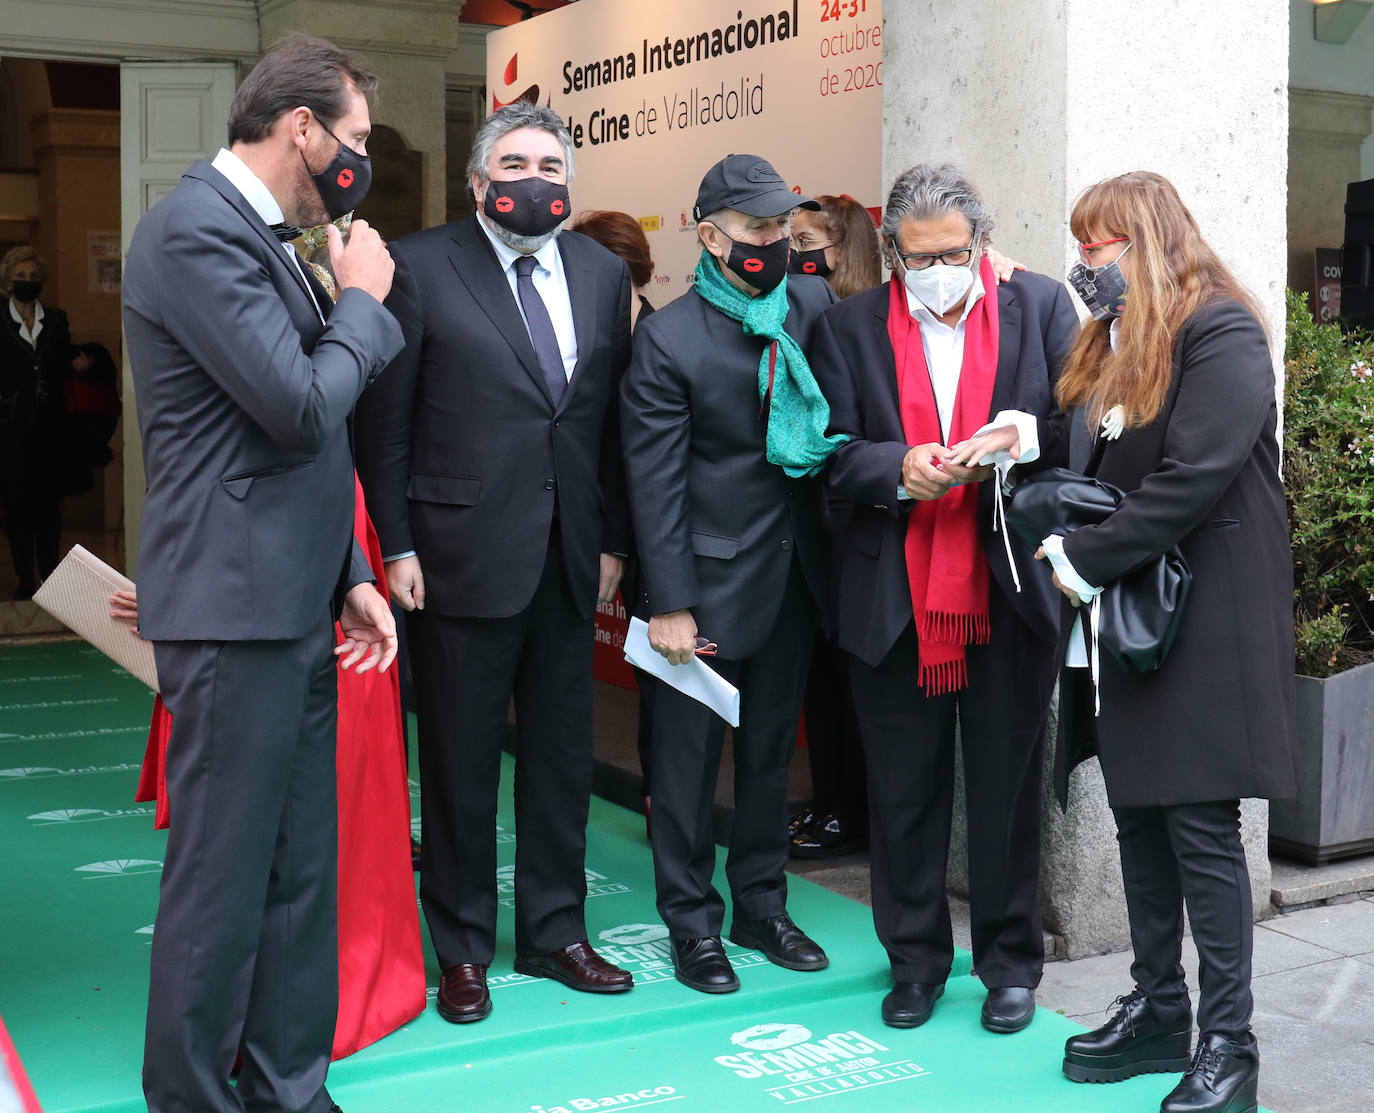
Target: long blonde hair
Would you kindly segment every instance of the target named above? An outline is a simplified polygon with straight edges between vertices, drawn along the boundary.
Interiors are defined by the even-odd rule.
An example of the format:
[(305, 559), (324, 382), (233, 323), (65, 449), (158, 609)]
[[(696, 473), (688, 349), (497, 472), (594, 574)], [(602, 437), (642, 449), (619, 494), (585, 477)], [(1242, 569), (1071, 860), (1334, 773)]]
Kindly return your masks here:
[(1257, 303), (1228, 270), (1203, 238), (1193, 217), (1170, 182), (1154, 172), (1136, 171), (1100, 182), (1085, 191), (1072, 210), (1071, 230), (1081, 244), (1124, 236), (1130, 240), (1130, 280), (1115, 353), (1109, 339), (1110, 320), (1087, 322), (1073, 345), (1055, 389), (1060, 407), (1085, 406), (1093, 428), (1110, 406), (1119, 405), (1125, 410), (1127, 428), (1150, 424), (1162, 411), (1171, 382), (1175, 339), (1186, 320), (1203, 305), (1225, 296), (1241, 302), (1258, 320), (1264, 320)]

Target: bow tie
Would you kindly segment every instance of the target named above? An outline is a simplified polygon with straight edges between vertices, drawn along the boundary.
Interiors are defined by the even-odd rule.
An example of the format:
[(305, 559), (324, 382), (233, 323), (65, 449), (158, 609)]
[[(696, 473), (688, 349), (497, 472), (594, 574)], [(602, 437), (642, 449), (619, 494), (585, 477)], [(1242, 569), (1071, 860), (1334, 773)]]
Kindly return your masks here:
[(302, 229), (285, 223), (277, 223), (269, 226), (271, 230), (278, 240), (283, 243), (288, 243), (298, 238), (302, 233)]

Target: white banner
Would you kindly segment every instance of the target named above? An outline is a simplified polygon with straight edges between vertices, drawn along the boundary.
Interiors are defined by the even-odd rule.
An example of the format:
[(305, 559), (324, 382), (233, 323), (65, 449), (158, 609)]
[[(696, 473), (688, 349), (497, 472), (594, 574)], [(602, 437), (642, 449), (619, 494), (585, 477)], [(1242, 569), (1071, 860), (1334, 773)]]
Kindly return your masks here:
[(566, 120), (576, 147), (576, 176), (571, 188), (573, 214), (595, 209), (622, 210), (639, 219), (648, 236), (656, 272), (650, 300), (660, 306), (686, 290), (699, 253), (691, 210), (705, 170), (728, 153), (753, 153), (771, 162), (789, 185), (805, 194), (848, 194), (876, 212), (882, 201), (882, 0), (581, 0), (490, 34), (487, 41), (488, 110), (524, 96), (550, 106)]

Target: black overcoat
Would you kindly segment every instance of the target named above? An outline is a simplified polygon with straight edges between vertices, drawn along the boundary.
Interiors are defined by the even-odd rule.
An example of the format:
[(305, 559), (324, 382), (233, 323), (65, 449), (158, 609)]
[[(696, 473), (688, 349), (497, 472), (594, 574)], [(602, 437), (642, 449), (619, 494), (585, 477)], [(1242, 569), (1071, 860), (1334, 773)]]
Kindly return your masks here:
[[(1064, 698), (1056, 780), (1063, 803), (1068, 770), (1096, 744), (1112, 806), (1151, 806), (1252, 797), (1284, 798), (1296, 792), (1294, 737), (1293, 582), (1284, 497), (1280, 481), (1273, 368), (1263, 329), (1251, 313), (1229, 298), (1202, 308), (1185, 323), (1177, 340), (1171, 384), (1162, 413), (1148, 426), (1129, 430), (1105, 447), (1097, 475), (1127, 492), (1121, 507), (1100, 525), (1078, 529), (1065, 540), (1064, 551), (1078, 573), (1092, 585), (1107, 585), (1178, 543), (1194, 577), (1176, 641), (1161, 669), (1144, 674), (1124, 671), (1103, 654), (1098, 717), (1087, 700)], [(1081, 676), (1061, 689), (1083, 691)]]

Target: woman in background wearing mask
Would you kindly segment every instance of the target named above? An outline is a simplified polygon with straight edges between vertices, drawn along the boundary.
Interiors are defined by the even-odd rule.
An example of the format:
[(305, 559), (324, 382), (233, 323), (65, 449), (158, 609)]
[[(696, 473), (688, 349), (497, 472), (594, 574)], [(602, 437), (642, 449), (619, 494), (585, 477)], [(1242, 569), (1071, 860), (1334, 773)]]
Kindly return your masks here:
[(0, 487), (9, 542), (18, 581), (14, 599), (28, 599), (57, 565), (60, 529), (60, 501), (65, 467), (63, 459), (65, 412), (63, 389), (77, 351), (72, 347), (66, 313), (39, 301), (48, 266), (31, 245), (13, 247), (0, 262), (0, 289), (6, 296), (0, 312), (4, 338), (0, 338)]
[[(1171, 183), (1155, 173), (1134, 172), (1093, 185), (1076, 204), (1070, 222), (1083, 259), (1068, 278), (1093, 315), (1070, 354), (1055, 393), (1070, 415), (1069, 459), (1127, 493), (1119, 508), (1103, 522), (1044, 543), (1059, 588), (1076, 608), (1104, 588), (1178, 544), (1194, 576), (1175, 643), (1157, 672), (1126, 672), (1101, 653), (1097, 716), (1086, 669), (1066, 669), (1061, 683), (1060, 792), (1073, 762), (1096, 748), (1116, 821), (1134, 955), (1133, 986), (1108, 1024), (1067, 1041), (1063, 1070), (1076, 1081), (1112, 1082), (1142, 1073), (1188, 1071), (1162, 1104), (1162, 1113), (1250, 1113), (1256, 1108), (1259, 1061), (1251, 1021), (1252, 898), (1240, 832), (1240, 798), (1290, 796), (1295, 791), (1292, 584), (1284, 497), (1279, 477), (1274, 371), (1258, 308), (1207, 243)], [(1192, 1011), (1180, 959), (1185, 905), (1200, 960), (1199, 1037), (1190, 1063)], [(1066, 604), (1064, 630), (1075, 627)]]

